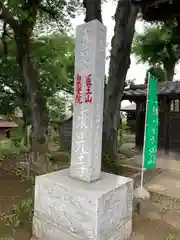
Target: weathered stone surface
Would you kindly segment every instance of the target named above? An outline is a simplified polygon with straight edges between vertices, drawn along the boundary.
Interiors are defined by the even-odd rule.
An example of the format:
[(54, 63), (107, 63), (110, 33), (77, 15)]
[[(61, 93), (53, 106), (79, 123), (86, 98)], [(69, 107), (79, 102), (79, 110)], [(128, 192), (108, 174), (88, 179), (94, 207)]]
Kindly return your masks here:
[[(133, 185), (132, 180), (127, 178), (105, 173), (102, 173), (100, 180), (89, 184), (84, 182), (69, 178), (67, 169), (52, 173), (36, 177), (35, 194), (35, 208), (33, 228), (35, 237), (45, 240), (65, 240), (63, 239), (72, 240), (76, 239), (89, 240), (120, 240), (129, 239), (121, 236), (125, 235), (130, 235), (131, 231), (131, 226), (130, 221), (126, 227), (125, 223), (132, 218)], [(115, 237), (112, 237), (114, 233), (116, 235), (119, 235)]]
[[(36, 231), (36, 232), (38, 231), (42, 233), (39, 233), (40, 238), (33, 238), (30, 240), (77, 240), (77, 238), (71, 235), (66, 233), (60, 229), (55, 226), (52, 225), (52, 223), (41, 221), (43, 220), (36, 218), (38, 217), (34, 217), (34, 225), (38, 226), (38, 228)], [(106, 240), (129, 240), (132, 230), (132, 219), (130, 219), (116, 231), (111, 234)], [(85, 240), (84, 238), (81, 239)], [(139, 238), (138, 240), (140, 240)]]
[(145, 238), (143, 234), (139, 234), (133, 233), (130, 239), (131, 240), (145, 240)]
[(142, 217), (147, 218), (151, 220), (160, 220), (161, 218), (161, 210), (159, 206), (157, 206), (159, 205), (154, 203), (150, 200), (146, 200), (141, 202), (140, 209), (139, 213)]
[(76, 57), (75, 66), (75, 74), (74, 101), (73, 122), (72, 143), (71, 154), (71, 159), (70, 176), (77, 179), (88, 182), (94, 181), (100, 178), (101, 170), (102, 135), (102, 131), (104, 98), (105, 61), (106, 41), (106, 27), (97, 20), (94, 20), (85, 24), (78, 26), (76, 32), (76, 48), (75, 53)]
[(180, 211), (178, 210), (175, 210), (171, 211), (165, 214), (164, 217), (164, 221), (168, 224), (177, 229), (180, 230)]
[(106, 239), (109, 240), (129, 240), (130, 237), (132, 232), (132, 219), (130, 219), (125, 223), (116, 231), (111, 234), (113, 235), (111, 235)]
[(75, 85), (72, 140), (71, 157), (71, 164), (70, 169), (60, 171), (40, 176), (36, 178), (35, 193), (35, 200), (33, 226), (33, 236), (41, 240), (125, 240), (129, 239), (132, 229), (133, 180), (126, 178), (101, 172), (102, 135), (104, 88), (105, 66), (105, 61), (106, 29), (103, 24), (95, 20), (77, 27), (76, 38)]
[(149, 200), (150, 199), (150, 195), (148, 191), (144, 188), (143, 187), (139, 187), (135, 189), (134, 192), (134, 197), (138, 200)]

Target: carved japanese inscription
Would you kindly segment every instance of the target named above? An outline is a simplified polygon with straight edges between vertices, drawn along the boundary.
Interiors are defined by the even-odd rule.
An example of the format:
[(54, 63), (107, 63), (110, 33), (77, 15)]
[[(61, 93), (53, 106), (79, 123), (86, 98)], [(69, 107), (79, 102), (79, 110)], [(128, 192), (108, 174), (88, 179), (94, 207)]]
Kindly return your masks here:
[(103, 24), (97, 21), (94, 21), (77, 27), (76, 37), (75, 66), (74, 108), (73, 119), (73, 131), (72, 138), (71, 159), (70, 176), (87, 182), (91, 182), (100, 178), (101, 168), (101, 157), (102, 133), (104, 90), (105, 62), (106, 40), (106, 29)]

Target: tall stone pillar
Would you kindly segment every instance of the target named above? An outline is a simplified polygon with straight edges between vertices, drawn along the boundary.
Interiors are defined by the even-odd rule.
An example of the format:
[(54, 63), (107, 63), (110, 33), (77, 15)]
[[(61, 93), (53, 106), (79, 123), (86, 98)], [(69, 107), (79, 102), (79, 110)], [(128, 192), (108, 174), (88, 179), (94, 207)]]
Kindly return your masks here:
[(101, 171), (101, 162), (102, 140), (103, 105), (104, 99), (104, 90), (105, 68), (106, 35), (106, 28), (98, 21), (93, 21), (77, 27), (76, 36), (76, 50), (75, 54), (76, 58), (75, 65), (75, 82), (73, 124), (71, 159), (70, 176), (77, 179), (87, 182), (91, 182), (99, 179)]
[(132, 228), (132, 211), (133, 189), (133, 183), (131, 179), (107, 173), (101, 172), (102, 131), (103, 113), (104, 77), (105, 67), (106, 28), (99, 21), (95, 20), (77, 27), (76, 38), (75, 84), (74, 91), (74, 102), (73, 125), (71, 163), (71, 168), (36, 177), (35, 200), (33, 224), (33, 235), (40, 240), (126, 240), (130, 237)]

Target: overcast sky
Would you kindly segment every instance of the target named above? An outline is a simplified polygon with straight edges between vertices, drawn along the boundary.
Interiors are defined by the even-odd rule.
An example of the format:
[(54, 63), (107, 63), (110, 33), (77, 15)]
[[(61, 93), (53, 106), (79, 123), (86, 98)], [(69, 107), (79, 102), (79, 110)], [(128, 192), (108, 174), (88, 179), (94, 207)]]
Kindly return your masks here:
[[(107, 27), (107, 39), (108, 49), (106, 50), (110, 49), (111, 40), (113, 35), (114, 29), (114, 21), (112, 18), (113, 15), (114, 17), (116, 6), (116, 4), (112, 2), (114, 1), (112, 0), (108, 0), (108, 3), (105, 3), (103, 6), (102, 12), (103, 20), (104, 25)], [(140, 84), (138, 83), (143, 83), (146, 71), (148, 68), (148, 64), (137, 64), (136, 58), (132, 55), (131, 58), (131, 65), (128, 71), (127, 75), (127, 79), (136, 79), (135, 83)], [(75, 20), (73, 20), (73, 28), (75, 29), (77, 25), (79, 25), (83, 23), (84, 19), (84, 14), (77, 16)], [(143, 22), (137, 21), (136, 24), (136, 30), (139, 34), (140, 33), (144, 31), (144, 26)], [(176, 74), (174, 78), (180, 80), (180, 66), (177, 66), (176, 69)], [(106, 73), (108, 73), (109, 64), (107, 60), (106, 65)], [(179, 72), (178, 70), (179, 68)]]

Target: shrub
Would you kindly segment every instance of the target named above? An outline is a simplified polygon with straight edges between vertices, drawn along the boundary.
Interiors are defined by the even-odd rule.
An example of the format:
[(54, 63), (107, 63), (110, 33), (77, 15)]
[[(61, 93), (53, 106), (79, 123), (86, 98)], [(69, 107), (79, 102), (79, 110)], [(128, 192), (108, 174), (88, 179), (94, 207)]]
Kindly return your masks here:
[(11, 141), (9, 142), (4, 143), (4, 142), (0, 144), (0, 161), (4, 161), (8, 156), (12, 156), (16, 155), (17, 156), (24, 153), (26, 153), (30, 150), (25, 146), (23, 145), (19, 145), (18, 147)]
[(180, 235), (170, 234), (164, 239), (167, 240), (180, 240)]
[(118, 143), (119, 147), (123, 144), (124, 140), (123, 138), (125, 133), (129, 132), (128, 131), (128, 128), (126, 122), (122, 121), (122, 123), (120, 129), (118, 131)]
[(48, 159), (51, 163), (55, 163), (59, 161), (64, 162), (68, 162), (70, 161), (70, 157), (68, 153), (67, 152), (57, 151), (52, 151), (54, 152), (50, 152), (46, 154), (46, 155)]
[(53, 141), (58, 144), (60, 142), (60, 138), (59, 135), (57, 135), (53, 137)]
[(117, 175), (121, 173), (122, 171), (121, 166), (117, 165), (117, 163), (113, 160), (108, 157), (109, 156), (104, 153), (103, 154), (102, 169), (102, 171), (110, 173), (117, 174)]
[(22, 138), (17, 136), (18, 137), (12, 137), (11, 140), (16, 147), (19, 147), (21, 144)]
[(22, 203), (18, 205), (13, 205), (12, 211), (8, 214), (5, 213), (1, 214), (1, 220), (4, 221), (5, 225), (8, 226), (19, 227), (24, 224), (32, 221), (33, 213), (33, 203), (31, 199), (27, 199), (27, 200), (22, 201)]

